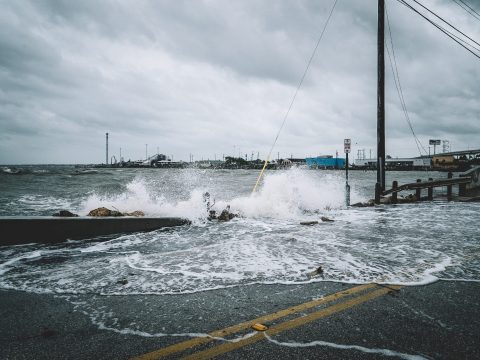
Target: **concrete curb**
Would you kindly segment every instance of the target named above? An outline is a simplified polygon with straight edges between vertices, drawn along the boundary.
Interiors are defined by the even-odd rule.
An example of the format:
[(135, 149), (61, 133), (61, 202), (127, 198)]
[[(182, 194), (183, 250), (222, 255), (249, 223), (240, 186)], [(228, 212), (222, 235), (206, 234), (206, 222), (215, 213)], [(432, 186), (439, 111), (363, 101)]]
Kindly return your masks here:
[(9, 216), (7, 217), (0, 217), (0, 246), (33, 243), (55, 243), (62, 242), (68, 239), (82, 239), (105, 235), (133, 232), (151, 231), (161, 228), (179, 226), (190, 224), (188, 219), (169, 217), (156, 218), (136, 217), (73, 217), (69, 218), (55, 217), (30, 217)]

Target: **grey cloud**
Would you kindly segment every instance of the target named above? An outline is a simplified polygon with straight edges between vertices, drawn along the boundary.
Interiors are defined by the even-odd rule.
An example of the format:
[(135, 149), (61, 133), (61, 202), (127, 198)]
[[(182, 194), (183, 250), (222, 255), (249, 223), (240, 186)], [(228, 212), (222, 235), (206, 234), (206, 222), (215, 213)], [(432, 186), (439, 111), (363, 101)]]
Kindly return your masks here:
[[(190, 152), (207, 157), (241, 148), (243, 153), (260, 152), (265, 156), (277, 132), (333, 1), (135, 1), (26, 1), (5, 2), (0, 17), (0, 133), (0, 162), (29, 162), (28, 153), (35, 149), (36, 162), (103, 161), (103, 135), (110, 131), (112, 149), (123, 147), (127, 158), (143, 157), (145, 144), (185, 160)], [(362, 0), (341, 0), (338, 4), (276, 149), (282, 153), (306, 154), (331, 153), (340, 148), (344, 137), (352, 137), (357, 146), (374, 148), (376, 131), (376, 3)], [(430, 136), (450, 138), (452, 142), (474, 144), (479, 130), (480, 69), (478, 60), (394, 0), (387, 3), (404, 95), (415, 131), (425, 144)], [(387, 60), (387, 128), (391, 155), (418, 155), (398, 101)], [(450, 1), (434, 0), (429, 5), (473, 36), (480, 39), (480, 27)], [(54, 144), (62, 144), (62, 155), (55, 151)]]

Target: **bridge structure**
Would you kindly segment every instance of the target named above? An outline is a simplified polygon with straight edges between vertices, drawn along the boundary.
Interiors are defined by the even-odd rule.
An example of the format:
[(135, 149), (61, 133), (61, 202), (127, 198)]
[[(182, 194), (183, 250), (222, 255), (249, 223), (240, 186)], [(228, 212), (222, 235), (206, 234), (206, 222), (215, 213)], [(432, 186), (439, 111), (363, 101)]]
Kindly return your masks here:
[(480, 158), (480, 149), (475, 149), (471, 150), (469, 149), (470, 150), (465, 150), (450, 152), (448, 152), (436, 154), (438, 156), (468, 156), (478, 158)]

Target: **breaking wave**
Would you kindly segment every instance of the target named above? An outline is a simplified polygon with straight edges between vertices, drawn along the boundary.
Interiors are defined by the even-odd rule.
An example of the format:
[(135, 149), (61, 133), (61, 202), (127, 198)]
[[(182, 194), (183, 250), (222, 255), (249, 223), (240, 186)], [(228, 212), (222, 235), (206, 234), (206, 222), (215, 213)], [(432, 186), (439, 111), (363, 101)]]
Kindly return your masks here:
[[(217, 193), (215, 188), (199, 185), (191, 190), (183, 199), (173, 198), (168, 198), (168, 189), (155, 189), (156, 183), (150, 184), (143, 179), (135, 179), (127, 184), (125, 191), (119, 194), (107, 195), (91, 194), (81, 205), (79, 210), (81, 214), (87, 214), (89, 210), (102, 206), (108, 207), (127, 212), (141, 210), (151, 216), (173, 216), (189, 218), (191, 220), (205, 219), (207, 215), (206, 206), (203, 196), (204, 192), (209, 192), (214, 209), (219, 212), (229, 205), (232, 211), (245, 217), (258, 218), (275, 218), (284, 219), (302, 216), (307, 212), (319, 212), (332, 209), (342, 209), (344, 205), (344, 180), (334, 175), (319, 177), (317, 173), (296, 169), (267, 175), (260, 189), (255, 194), (249, 193), (239, 196), (229, 196), (221, 193)], [(357, 193), (352, 192), (352, 201), (359, 201), (365, 199)]]

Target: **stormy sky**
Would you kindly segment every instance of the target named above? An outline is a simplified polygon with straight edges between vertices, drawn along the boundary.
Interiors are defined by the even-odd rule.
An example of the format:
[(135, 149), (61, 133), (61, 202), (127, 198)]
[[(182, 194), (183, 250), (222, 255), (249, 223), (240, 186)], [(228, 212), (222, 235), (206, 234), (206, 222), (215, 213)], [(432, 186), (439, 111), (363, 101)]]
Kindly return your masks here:
[[(146, 143), (149, 156), (158, 151), (179, 160), (188, 160), (191, 152), (196, 160), (242, 154), (266, 157), (335, 0), (192, 0), (188, 1), (38, 0), (0, 0), (0, 163), (100, 163), (105, 161), (105, 133), (110, 132), (110, 154), (132, 160), (145, 158)], [(376, 153), (376, 0), (339, 0), (274, 151), (274, 155), (299, 157), (343, 153), (343, 138), (352, 138), (354, 158), (359, 148)], [(428, 152), (428, 139), (448, 139), (453, 150), (480, 148), (480, 61), (431, 25), (395, 0), (386, 0), (403, 94), (414, 130)], [(386, 80), (387, 153), (394, 157), (420, 155), (403, 113), (386, 56)], [(421, 0), (424, 4), (480, 43), (480, 22), (451, 0)], [(464, 0), (480, 13), (480, 1)]]

